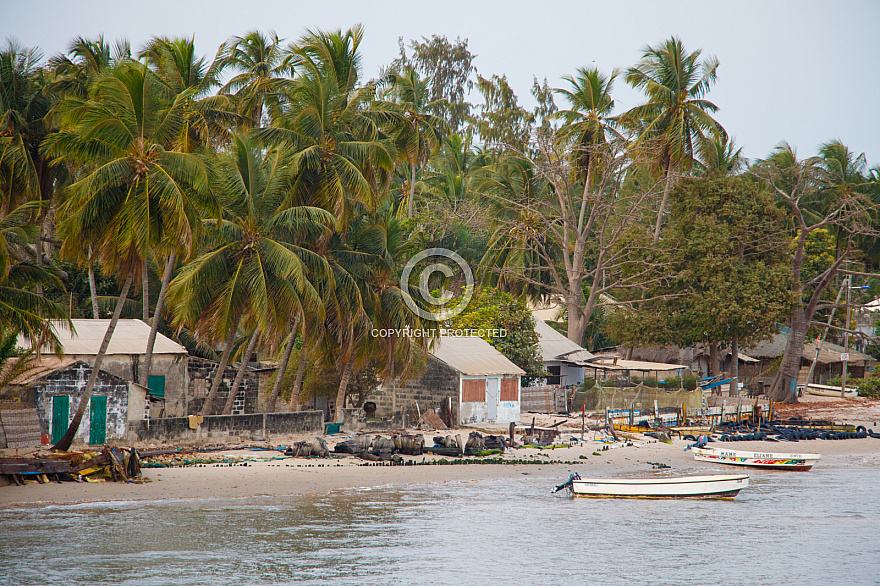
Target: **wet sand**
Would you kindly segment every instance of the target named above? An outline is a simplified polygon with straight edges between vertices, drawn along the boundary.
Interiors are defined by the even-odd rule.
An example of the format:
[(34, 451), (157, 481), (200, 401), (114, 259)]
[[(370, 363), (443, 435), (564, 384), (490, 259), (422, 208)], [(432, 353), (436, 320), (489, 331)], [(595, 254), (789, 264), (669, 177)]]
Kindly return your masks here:
[[(590, 442), (574, 447), (551, 450), (517, 449), (506, 451), (505, 460), (525, 459), (542, 461), (541, 464), (491, 464), (408, 466), (365, 466), (363, 460), (351, 457), (325, 459), (277, 458), (281, 453), (232, 449), (209, 454), (216, 457), (221, 454), (251, 459), (246, 466), (215, 466), (144, 469), (144, 476), (151, 481), (143, 484), (72, 482), (0, 487), (0, 507), (33, 506), (108, 501), (246, 497), (319, 494), (359, 488), (511, 478), (527, 474), (547, 479), (548, 490), (576, 470), (583, 477), (610, 477), (618, 475), (675, 475), (679, 474), (749, 472), (748, 468), (696, 463), (690, 451), (682, 451), (690, 442), (676, 439), (672, 445), (636, 436), (633, 445), (602, 450), (603, 444)], [(880, 440), (868, 438), (836, 441), (819, 440), (774, 443), (758, 442), (715, 443), (713, 446), (750, 451), (823, 454), (817, 467), (844, 461), (849, 465), (877, 466), (880, 456)], [(418, 462), (441, 459), (427, 455), (403, 458)], [(651, 463), (664, 463), (669, 469), (655, 470)], [(778, 472), (782, 474), (809, 474), (809, 472)]]

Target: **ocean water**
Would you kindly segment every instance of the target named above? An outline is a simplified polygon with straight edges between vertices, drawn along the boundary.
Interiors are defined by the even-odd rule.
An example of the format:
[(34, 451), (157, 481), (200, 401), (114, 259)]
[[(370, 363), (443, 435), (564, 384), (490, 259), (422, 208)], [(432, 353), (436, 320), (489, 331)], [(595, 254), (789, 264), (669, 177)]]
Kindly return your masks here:
[[(361, 489), (310, 497), (180, 500), (99, 503), (0, 510), (0, 584), (111, 584), (142, 585), (234, 584), (238, 585), (295, 584), (363, 585), (372, 584), (696, 584), (718, 585), (803, 584), (880, 584), (880, 455), (828, 458), (810, 472), (752, 472), (751, 485), (733, 501), (576, 499), (550, 492), (555, 481), (524, 474), (514, 479), (440, 483), (398, 488)], [(559, 482), (567, 475), (561, 465)]]

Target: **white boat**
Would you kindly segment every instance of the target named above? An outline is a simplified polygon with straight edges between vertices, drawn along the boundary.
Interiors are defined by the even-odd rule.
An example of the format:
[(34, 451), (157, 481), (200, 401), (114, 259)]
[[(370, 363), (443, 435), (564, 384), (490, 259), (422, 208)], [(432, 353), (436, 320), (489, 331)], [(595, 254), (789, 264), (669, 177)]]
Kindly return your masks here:
[(786, 453), (770, 453), (752, 452), (714, 448), (694, 448), (694, 458), (698, 461), (741, 466), (773, 469), (807, 471), (821, 458), (821, 454), (809, 453), (802, 454)]
[[(804, 389), (807, 394), (813, 395), (840, 398), (841, 396), (841, 391), (840, 387), (810, 383)], [(846, 388), (843, 397), (846, 398), (854, 398), (858, 396), (858, 390), (854, 388)]]
[(749, 486), (749, 475), (710, 475), (689, 477), (637, 479), (630, 478), (612, 479), (571, 479), (571, 491), (575, 496), (592, 497), (639, 498), (732, 498), (741, 490)]

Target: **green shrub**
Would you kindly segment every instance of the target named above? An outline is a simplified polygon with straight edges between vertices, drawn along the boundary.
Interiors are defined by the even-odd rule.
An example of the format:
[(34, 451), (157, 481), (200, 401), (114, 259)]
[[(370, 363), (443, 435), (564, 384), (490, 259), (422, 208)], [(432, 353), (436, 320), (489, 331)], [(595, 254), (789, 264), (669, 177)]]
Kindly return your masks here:
[(586, 391), (594, 387), (596, 382), (595, 379), (596, 378), (588, 377), (583, 380), (580, 391)]

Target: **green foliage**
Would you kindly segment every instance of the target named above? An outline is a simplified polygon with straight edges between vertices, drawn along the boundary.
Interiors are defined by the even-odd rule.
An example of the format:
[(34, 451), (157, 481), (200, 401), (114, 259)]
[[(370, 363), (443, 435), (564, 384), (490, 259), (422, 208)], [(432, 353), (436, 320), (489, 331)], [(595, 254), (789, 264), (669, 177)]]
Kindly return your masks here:
[[(457, 329), (484, 329), (486, 333), (483, 338), (515, 364), (526, 372), (526, 377), (535, 378), (542, 376), (544, 371), (538, 348), (538, 337), (535, 331), (535, 321), (531, 312), (523, 301), (515, 299), (511, 294), (493, 289), (483, 289), (476, 292), (467, 308), (449, 323), (449, 327)], [(494, 337), (489, 335), (493, 329), (506, 329), (507, 335), (503, 337)]]
[(638, 309), (616, 312), (609, 320), (617, 338), (634, 343), (670, 343), (689, 345), (698, 342), (730, 342), (737, 340), (743, 344), (758, 341), (772, 332), (777, 323), (784, 321), (790, 306), (789, 266), (787, 260), (780, 216), (770, 200), (751, 183), (739, 178), (709, 176), (682, 180), (670, 196), (672, 222), (658, 254), (668, 257), (673, 278), (665, 280), (650, 293), (667, 298), (648, 302)]
[(664, 388), (669, 389), (673, 389), (682, 388), (686, 390), (694, 390), (697, 386), (697, 376), (690, 374), (681, 377), (675, 376), (664, 379)]
[[(868, 373), (867, 377), (862, 379), (856, 378), (848, 378), (845, 386), (850, 389), (855, 388), (858, 390), (858, 396), (870, 398), (880, 399), (880, 376), (873, 375), (876, 373)], [(842, 376), (837, 376), (824, 383), (830, 386), (840, 387), (842, 382)]]

